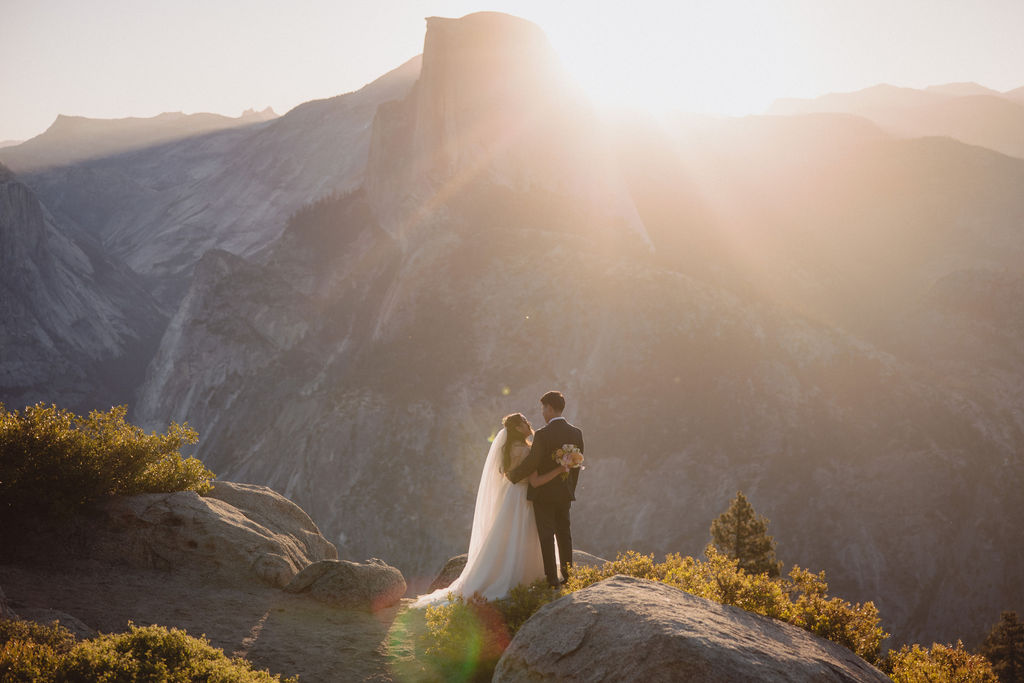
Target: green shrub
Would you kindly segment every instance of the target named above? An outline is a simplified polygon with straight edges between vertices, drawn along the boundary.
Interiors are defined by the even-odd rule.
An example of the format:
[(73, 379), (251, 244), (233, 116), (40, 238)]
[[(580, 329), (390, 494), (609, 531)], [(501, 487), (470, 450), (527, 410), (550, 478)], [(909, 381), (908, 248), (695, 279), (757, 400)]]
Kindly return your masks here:
[(879, 613), (873, 603), (853, 604), (839, 598), (828, 598), (824, 572), (815, 574), (795, 566), (790, 573), (789, 593), (792, 600), (792, 606), (785, 620), (824, 638), (845, 646), (866, 660), (875, 664), (879, 663), (881, 643), (888, 636), (879, 625)]
[(955, 645), (933, 644), (931, 649), (923, 648), (919, 645), (909, 646), (905, 645), (898, 651), (889, 654), (882, 667), (896, 683), (997, 683), (998, 679), (993, 671), (992, 665), (985, 657), (967, 652), (964, 648), (962, 642), (958, 641)]
[(46, 626), (15, 620), (2, 620), (0, 624), (0, 681), (114, 681), (127, 683), (147, 681), (225, 683), (233, 682), (258, 683), (282, 680), (280, 676), (254, 669), (245, 659), (227, 657), (222, 650), (212, 647), (206, 638), (195, 638), (178, 629), (169, 629), (159, 626), (137, 627), (131, 623), (126, 633), (101, 635), (78, 643), (67, 630), (56, 625)]
[(417, 650), (429, 672), (428, 679), (450, 681), (490, 681), (499, 658), (512, 638), (500, 612), (488, 601), (478, 596), (467, 599), (452, 595), (449, 603), (426, 608), (426, 630), (418, 637)]
[(67, 519), (87, 505), (105, 497), (150, 492), (194, 490), (200, 493), (209, 492), (214, 475), (195, 458), (182, 458), (179, 448), (196, 442), (197, 434), (186, 425), (172, 424), (164, 434), (146, 433), (140, 428), (125, 421), (126, 406), (117, 406), (105, 412), (94, 411), (83, 417), (51, 405), (38, 404), (19, 411), (9, 412), (0, 405), (0, 527), (15, 529), (21, 521)]
[(561, 590), (550, 587), (545, 580), (538, 580), (531, 584), (521, 584), (513, 588), (507, 597), (493, 601), (489, 603), (501, 614), (504, 625), (510, 637), (514, 637), (522, 625), (538, 610), (543, 606), (557, 599), (564, 594)]
[(71, 632), (55, 623), (49, 626), (18, 619), (1, 619), (0, 624), (0, 681), (45, 681), (54, 680), (55, 673), (62, 659), (75, 645), (77, 641)]
[(71, 650), (78, 641), (69, 630), (55, 622), (49, 625), (15, 618), (17, 619), (0, 619), (0, 645), (13, 641), (27, 641), (46, 646), (58, 653), (65, 654)]
[(187, 635), (183, 630), (159, 626), (139, 627), (132, 624), (127, 633), (102, 635), (82, 642), (67, 655), (58, 672), (58, 680), (166, 681), (172, 683), (198, 681), (227, 683), (231, 681), (249, 682), (280, 681), (280, 676), (256, 670), (244, 659), (227, 657), (222, 650), (212, 647), (205, 637), (198, 638)]

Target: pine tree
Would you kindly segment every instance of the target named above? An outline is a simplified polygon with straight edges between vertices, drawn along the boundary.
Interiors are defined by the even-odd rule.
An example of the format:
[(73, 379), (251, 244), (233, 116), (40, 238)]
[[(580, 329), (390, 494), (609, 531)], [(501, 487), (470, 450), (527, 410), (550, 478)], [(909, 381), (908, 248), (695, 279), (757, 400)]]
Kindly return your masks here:
[(1000, 621), (994, 625), (981, 647), (980, 653), (990, 661), (1001, 683), (1024, 683), (1024, 623), (1020, 622), (1015, 611), (1006, 611), (1002, 613)]
[(767, 574), (772, 577), (780, 576), (782, 563), (777, 560), (775, 552), (775, 541), (767, 532), (768, 520), (762, 516), (758, 516), (751, 505), (740, 491), (727, 510), (713, 521), (711, 527), (712, 543), (718, 551), (733, 559), (738, 559), (740, 568), (751, 574)]

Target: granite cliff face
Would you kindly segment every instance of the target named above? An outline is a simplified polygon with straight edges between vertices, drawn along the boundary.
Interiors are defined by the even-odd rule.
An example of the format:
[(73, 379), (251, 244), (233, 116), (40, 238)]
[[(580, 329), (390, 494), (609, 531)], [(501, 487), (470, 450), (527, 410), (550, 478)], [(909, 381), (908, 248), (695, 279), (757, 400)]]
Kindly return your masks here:
[(39, 201), (34, 192), (0, 164), (0, 349), (0, 399), (13, 409), (39, 401), (59, 401), (65, 406), (81, 410), (104, 404), (128, 402), (142, 377), (146, 362), (156, 346), (165, 318), (137, 275), (107, 257), (93, 239), (65, 230)]
[(419, 73), (419, 58), (415, 58), (356, 92), (300, 105), (279, 118), (187, 138), (119, 155), (62, 166), (25, 178), (64, 225), (75, 226), (101, 243), (106, 251), (152, 281), (154, 290), (164, 304), (173, 308), (185, 291), (192, 268), (207, 250), (217, 248), (236, 254), (254, 254), (279, 236), (289, 216), (310, 201), (333, 193), (354, 190), (361, 182), (370, 143), (370, 125), (379, 104), (403, 96)]

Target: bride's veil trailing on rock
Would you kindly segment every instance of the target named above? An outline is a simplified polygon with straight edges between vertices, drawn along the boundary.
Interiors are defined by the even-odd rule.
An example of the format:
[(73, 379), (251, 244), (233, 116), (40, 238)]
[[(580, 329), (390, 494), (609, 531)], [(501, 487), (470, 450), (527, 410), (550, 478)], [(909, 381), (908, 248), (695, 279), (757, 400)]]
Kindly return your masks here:
[[(501, 470), (503, 451), (507, 437), (506, 430), (502, 428), (492, 442), (484, 464), (477, 493), (467, 561), (460, 575), (448, 586), (417, 598), (411, 607), (419, 608), (445, 601), (449, 593), (471, 594), (478, 590), (489, 594), (485, 597), (498, 597), (489, 592), (504, 593), (519, 581), (522, 540), (515, 541), (514, 532), (534, 524), (525, 522), (526, 517), (514, 517), (516, 505), (510, 510), (507, 499), (513, 484), (507, 480)], [(532, 511), (523, 495), (519, 508), (522, 515)], [(538, 541), (537, 548), (537, 564), (541, 563)], [(495, 529), (495, 524), (501, 524), (503, 528)], [(535, 534), (535, 529), (526, 533)]]
[(505, 478), (501, 470), (503, 450), (507, 437), (506, 430), (503, 426), (492, 442), (482, 472), (476, 500), (470, 541), (465, 571), (469, 571), (478, 559), (483, 542), (494, 523), (507, 488), (513, 484)]

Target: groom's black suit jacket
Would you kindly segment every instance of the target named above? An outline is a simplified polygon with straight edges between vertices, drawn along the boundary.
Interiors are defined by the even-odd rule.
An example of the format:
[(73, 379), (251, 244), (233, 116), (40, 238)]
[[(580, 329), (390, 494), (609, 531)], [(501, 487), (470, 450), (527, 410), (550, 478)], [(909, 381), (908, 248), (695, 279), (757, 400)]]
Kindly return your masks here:
[[(536, 432), (530, 452), (519, 465), (511, 470), (508, 475), (514, 484), (529, 476), (535, 469), (540, 474), (544, 474), (558, 467), (551, 455), (564, 444), (574, 444), (583, 452), (583, 438), (581, 430), (571, 425), (563, 418), (556, 418)], [(575, 500), (575, 493), (580, 471), (579, 467), (570, 470), (568, 478), (564, 480), (559, 476), (539, 488), (528, 487), (527, 499), (536, 502), (569, 502)]]

